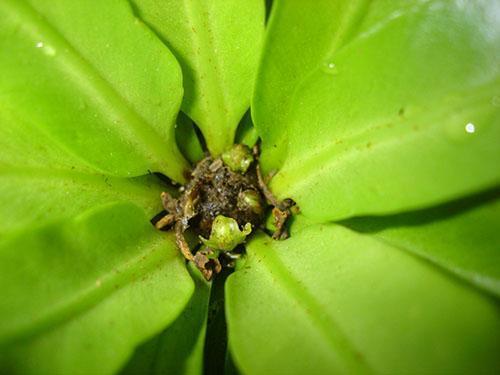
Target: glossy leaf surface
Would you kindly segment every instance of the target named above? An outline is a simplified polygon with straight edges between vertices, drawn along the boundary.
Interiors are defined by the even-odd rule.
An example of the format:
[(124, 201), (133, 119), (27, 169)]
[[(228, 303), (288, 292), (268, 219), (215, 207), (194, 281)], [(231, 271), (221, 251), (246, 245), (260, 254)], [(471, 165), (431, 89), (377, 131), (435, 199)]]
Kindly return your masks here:
[(199, 272), (193, 265), (190, 270), (195, 283), (195, 289), (190, 301), (183, 311), (171, 325), (163, 332), (138, 348), (129, 362), (121, 372), (121, 375), (166, 374), (172, 374), (199, 375), (203, 374), (203, 359), (208, 307), (211, 285), (204, 280)]
[(0, 237), (12, 231), (21, 230), (30, 226), (38, 226), (64, 218), (70, 218), (96, 205), (119, 201), (133, 202), (143, 208), (148, 216), (152, 217), (162, 209), (159, 199), (160, 192), (168, 187), (160, 185), (157, 178), (153, 176), (133, 178), (123, 178), (108, 176), (100, 173), (80, 158), (74, 155), (32, 123), (26, 123), (10, 111), (2, 110), (0, 105), (0, 194), (2, 201), (0, 208)]
[[(274, 127), (287, 135), (288, 153), (282, 168), (271, 185), (282, 197), (290, 196), (297, 201), (305, 215), (320, 220), (338, 219), (356, 215), (390, 213), (429, 206), (496, 185), (500, 180), (497, 162), (500, 158), (500, 107), (498, 103), (500, 35), (496, 5), (489, 1), (463, 2), (416, 1), (384, 1), (372, 3), (363, 10), (361, 20), (354, 11), (352, 22), (341, 16), (339, 30), (329, 29), (331, 42), (336, 46), (321, 60), (318, 55), (315, 68), (297, 88), (289, 106), (294, 110), (283, 119), (277, 118)], [(287, 44), (286, 32), (297, 26), (286, 14), (271, 22), (266, 51)], [(325, 50), (322, 40), (311, 39), (306, 46), (288, 59), (293, 62), (314, 51)], [(296, 15), (308, 6), (315, 15), (316, 3), (293, 2), (287, 5)], [(344, 25), (355, 25), (347, 40), (334, 43)], [(315, 19), (306, 20), (300, 27), (315, 30)], [(284, 36), (278, 40), (272, 39), (273, 32)], [(293, 44), (288, 50), (293, 51), (299, 49)], [(267, 112), (280, 109), (274, 105)], [(280, 87), (272, 87), (277, 93)]]
[[(32, 124), (74, 154), (79, 156), (100, 171), (117, 176), (134, 176), (146, 174), (148, 170), (160, 171), (179, 181), (183, 180), (182, 171), (187, 165), (175, 145), (174, 124), (182, 97), (182, 84), (180, 68), (174, 58), (151, 31), (135, 18), (127, 2), (115, 0), (102, 2), (87, 1), (5, 0), (0, 5), (0, 68), (4, 73), (0, 82), (0, 110), (12, 112), (20, 121)], [(17, 124), (8, 122), (1, 125), (15, 128)]]
[(240, 120), (249, 106), (264, 28), (265, 9), (263, 0), (234, 0), (216, 1), (194, 0), (169, 0), (160, 2), (153, 0), (133, 0), (139, 15), (157, 33), (173, 52), (182, 66), (185, 93), (182, 108), (195, 122), (204, 134), (208, 148), (213, 155), (219, 155), (233, 144), (236, 129)]
[(176, 318), (188, 301), (193, 290), (193, 284), (179, 255), (172, 237), (154, 230), (141, 210), (130, 204), (114, 204), (92, 209), (70, 221), (48, 225), (0, 242), (0, 284), (2, 288), (2, 300), (0, 306), (0, 368), (9, 373), (112, 373), (122, 365), (137, 344), (157, 333)]
[[(234, 363), (244, 373), (500, 373), (500, 282), (497, 227), (500, 219), (497, 191), (489, 189), (500, 182), (500, 120), (499, 79), (500, 41), (498, 5), (493, 1), (369, 0), (275, 0), (261, 60), (265, 1), (256, 0), (93, 0), (4, 0), (0, 2), (0, 282), (0, 372), (10, 374), (219, 373), (226, 359), (226, 373), (236, 371), (226, 350), (226, 330), (222, 308), (225, 304)], [(204, 156), (193, 122), (200, 126), (212, 154), (222, 154), (236, 141), (252, 146), (261, 136), (264, 172), (281, 169), (272, 182), (273, 192), (297, 200), (303, 214), (292, 217), (291, 239), (279, 243), (261, 235), (247, 238), (247, 251), (226, 286), (226, 306), (220, 276), (209, 300), (210, 289), (198, 273), (189, 276), (171, 233), (156, 231), (148, 220), (162, 209), (158, 194), (168, 188), (151, 173), (158, 171), (181, 182), (187, 167)], [(490, 191), (469, 200), (440, 204), (486, 189)], [(324, 222), (348, 218), (337, 225)]]
[(407, 213), (381, 218), (361, 218), (345, 223), (356, 229), (368, 232), (388, 243), (427, 259), (478, 286), (500, 297), (500, 233), (498, 229), (500, 222), (500, 203), (497, 190), (483, 195), (484, 202), (478, 201), (477, 197), (462, 201), (414, 213)]
[[(322, 64), (329, 53), (333, 53), (346, 43), (367, 10), (370, 1), (362, 0), (339, 1), (325, 0), (317, 0), (307, 3), (301, 0), (274, 0), (272, 10), (272, 15), (269, 21), (252, 102), (252, 116), (264, 144), (261, 161), (266, 170), (279, 168), (286, 157), (288, 136), (288, 117), (294, 104), (293, 99), (298, 93), (301, 83)], [(308, 128), (311, 124), (304, 124), (304, 129)]]
[(335, 225), (319, 225), (303, 229), (285, 242), (276, 242), (262, 235), (248, 245), (248, 258), (229, 280), (226, 288), (229, 337), (231, 350), (238, 365), (243, 372), (256, 374), (277, 373), (408, 373), (416, 371), (423, 373), (465, 373), (476, 372), (493, 373), (500, 368), (500, 360), (496, 354), (500, 349), (500, 316), (497, 303), (426, 262), (378, 240)]

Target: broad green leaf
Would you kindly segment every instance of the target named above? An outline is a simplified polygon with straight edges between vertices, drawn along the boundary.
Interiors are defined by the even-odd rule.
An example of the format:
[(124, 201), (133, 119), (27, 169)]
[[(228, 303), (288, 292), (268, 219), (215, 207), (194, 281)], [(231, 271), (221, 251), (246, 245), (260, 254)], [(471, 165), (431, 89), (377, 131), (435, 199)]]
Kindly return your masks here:
[(191, 117), (200, 128), (206, 140), (209, 151), (214, 155), (220, 154), (233, 144), (236, 129), (240, 120), (249, 106), (264, 28), (265, 11), (264, 2), (260, 0), (228, 0), (222, 1), (208, 0), (168, 0), (159, 2), (155, 0), (132, 0), (140, 17), (158, 34), (179, 60), (183, 71), (185, 93), (182, 108), (185, 113)]
[(358, 373), (371, 372), (389, 374), (420, 373), (497, 373), (500, 369), (500, 312), (497, 302), (429, 263), (371, 237), (332, 224), (313, 226), (302, 230), (284, 242), (275, 242), (262, 234), (248, 245), (248, 260), (229, 279), (226, 288), (229, 338), (231, 351), (239, 368), (245, 373), (261, 374), (280, 373), (300, 374), (311, 373)]
[(142, 207), (150, 219), (162, 210), (160, 199), (160, 192), (164, 190), (154, 177), (144, 177), (132, 179), (115, 178), (102, 175), (78, 173), (69, 171), (0, 166), (0, 194), (1, 198), (0, 213), (0, 237), (8, 232), (20, 230), (29, 226), (38, 226), (62, 218), (70, 218), (96, 205), (114, 202), (132, 202)]
[(351, 221), (345, 224), (359, 230), (366, 231), (399, 248), (421, 256), (486, 290), (500, 296), (500, 199), (498, 199), (498, 190), (489, 194), (497, 197), (496, 202), (490, 199), (478, 206), (472, 206), (474, 199), (413, 213), (408, 213), (380, 218), (361, 218)]
[(148, 216), (152, 217), (162, 209), (159, 197), (160, 192), (169, 187), (160, 185), (156, 176), (147, 176), (127, 179), (103, 175), (54, 141), (37, 127), (23, 121), (10, 112), (3, 110), (0, 105), (0, 193), (1, 200), (0, 211), (0, 237), (8, 232), (20, 230), (29, 226), (37, 226), (64, 218), (70, 218), (98, 204), (120, 201), (132, 202), (143, 208)]
[[(372, 2), (363, 13), (364, 18), (351, 21), (342, 18), (340, 26), (356, 24), (347, 41), (334, 43), (339, 32), (330, 32), (330, 38), (335, 46), (296, 89), (290, 105), (291, 113), (275, 127), (286, 132), (288, 141), (287, 159), (272, 183), (272, 187), (281, 197), (290, 196), (296, 200), (305, 215), (318, 220), (333, 220), (357, 215), (391, 213), (429, 206), (494, 186), (500, 182), (500, 170), (497, 165), (500, 155), (500, 107), (498, 103), (500, 44), (500, 32), (497, 3), (488, 1), (460, 2), (462, 1), (391, 1)], [(297, 54), (288, 56), (293, 61), (319, 48), (312, 38)], [(296, 25), (283, 16), (273, 24), (275, 30), (290, 30)], [(294, 4), (295, 12), (316, 11), (316, 2)], [(309, 29), (316, 22), (313, 18), (299, 27)], [(281, 44), (281, 40), (272, 40), (276, 49)]]
[(90, 210), (69, 221), (48, 225), (0, 242), (0, 284), (2, 288), (2, 298), (0, 302), (0, 367), (3, 373), (67, 374), (112, 373), (121, 367), (137, 344), (157, 333), (176, 318), (191, 296), (193, 284), (178, 253), (172, 236), (155, 230), (141, 210), (132, 204), (113, 204)]
[[(179, 181), (183, 181), (183, 169), (188, 166), (175, 146), (174, 123), (182, 98), (182, 80), (179, 66), (168, 50), (144, 24), (134, 17), (127, 2), (116, 0), (105, 1), (35, 0), (4, 0), (0, 4), (0, 68), (4, 73), (0, 82), (0, 112), (13, 112), (21, 121), (29, 123), (102, 172), (118, 176), (135, 176), (144, 174), (149, 170), (162, 172)], [(15, 128), (18, 123), (5, 121), (1, 126)]]
[(177, 374), (194, 375), (203, 373), (203, 357), (208, 305), (210, 294), (210, 285), (203, 278), (198, 270), (194, 266), (190, 268), (192, 277), (195, 281), (195, 291), (190, 301), (182, 313), (166, 330), (138, 348), (129, 362), (121, 372), (122, 375), (165, 374)]
[[(288, 122), (287, 116), (295, 103), (292, 100), (300, 88), (300, 84), (323, 63), (328, 54), (339, 49), (347, 41), (363, 15), (367, 10), (370, 1), (364, 0), (337, 1), (327, 0), (318, 0), (307, 2), (300, 0), (275, 0), (273, 5), (256, 80), (252, 103), (252, 116), (263, 143), (261, 162), (266, 170), (277, 169), (283, 162), (287, 154)], [(304, 123), (305, 130), (311, 124)]]

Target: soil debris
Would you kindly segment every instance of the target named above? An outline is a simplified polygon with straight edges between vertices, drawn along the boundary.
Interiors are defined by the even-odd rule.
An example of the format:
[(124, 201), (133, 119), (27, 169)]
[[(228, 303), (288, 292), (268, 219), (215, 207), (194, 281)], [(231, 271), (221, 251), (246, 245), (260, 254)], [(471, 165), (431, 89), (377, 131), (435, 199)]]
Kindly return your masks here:
[[(176, 199), (166, 192), (161, 193), (161, 200), (166, 213), (154, 223), (156, 229), (166, 230), (174, 228), (178, 247), (185, 258), (195, 264), (208, 281), (222, 270), (222, 264), (231, 264), (240, 254), (232, 251), (236, 246), (244, 242), (246, 235), (257, 228), (262, 228), (266, 210), (271, 205), (276, 229), (272, 236), (274, 239), (281, 240), (288, 238), (286, 223), (292, 213), (291, 208), (296, 204), (290, 199), (279, 201), (270, 191), (263, 177), (258, 163), (259, 151), (257, 145), (252, 151), (246, 146), (238, 144), (218, 158), (207, 156), (196, 164), (192, 171), (188, 183), (179, 188), (180, 196)], [(194, 255), (183, 233), (189, 228), (199, 237), (202, 246)]]

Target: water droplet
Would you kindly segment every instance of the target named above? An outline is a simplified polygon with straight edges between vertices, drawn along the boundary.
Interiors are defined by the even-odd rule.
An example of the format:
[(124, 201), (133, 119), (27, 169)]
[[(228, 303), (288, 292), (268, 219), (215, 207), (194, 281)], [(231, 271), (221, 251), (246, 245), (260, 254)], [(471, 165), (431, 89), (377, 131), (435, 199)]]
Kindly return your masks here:
[(447, 135), (451, 141), (456, 142), (466, 142), (470, 141), (475, 138), (480, 128), (482, 133), (485, 129), (484, 123), (478, 125), (478, 123), (474, 121), (463, 121), (464, 119), (459, 116), (457, 118), (453, 119), (450, 118), (450, 121), (447, 121), (445, 129)]
[(465, 126), (465, 131), (468, 133), (474, 133), (476, 130), (476, 128), (474, 124), (472, 123), (467, 123)]
[(40, 49), (48, 56), (52, 57), (56, 55), (56, 51), (53, 47), (49, 45), (45, 45), (45, 43), (41, 41), (38, 41), (35, 46)]
[(323, 67), (323, 71), (329, 74), (333, 74), (334, 75), (338, 74), (338, 69), (335, 63), (331, 61), (328, 61), (324, 63)]

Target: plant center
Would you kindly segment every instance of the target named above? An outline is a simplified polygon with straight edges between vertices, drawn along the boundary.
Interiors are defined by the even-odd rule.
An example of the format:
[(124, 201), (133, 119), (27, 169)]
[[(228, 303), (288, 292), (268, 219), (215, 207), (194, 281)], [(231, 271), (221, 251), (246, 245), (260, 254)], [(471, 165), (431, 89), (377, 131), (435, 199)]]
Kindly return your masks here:
[[(263, 229), (263, 222), (267, 208), (271, 205), (275, 223), (274, 239), (283, 239), (289, 236), (284, 225), (291, 213), (290, 209), (295, 203), (291, 200), (278, 201), (267, 187), (261, 174), (258, 162), (258, 149), (254, 148), (253, 152), (245, 145), (235, 145), (232, 149), (217, 158), (208, 156), (198, 162), (191, 172), (187, 183), (179, 189), (180, 196), (176, 198), (165, 192), (161, 196), (166, 213), (155, 225), (158, 229), (168, 229), (173, 226), (175, 230), (177, 244), (185, 258), (195, 263), (208, 281), (213, 275), (220, 272), (223, 264), (228, 264), (239, 255), (234, 252), (235, 247), (244, 242), (247, 235), (259, 228)], [(203, 245), (194, 255), (183, 234), (190, 227), (198, 236)]]

